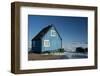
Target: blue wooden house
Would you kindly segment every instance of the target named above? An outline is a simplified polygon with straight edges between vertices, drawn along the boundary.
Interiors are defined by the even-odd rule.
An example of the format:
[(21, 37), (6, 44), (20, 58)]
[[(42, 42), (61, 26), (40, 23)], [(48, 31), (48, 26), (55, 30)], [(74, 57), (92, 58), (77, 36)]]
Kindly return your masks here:
[(55, 25), (54, 27), (51, 23), (51, 25), (49, 25), (41, 30), (32, 40), (32, 52), (37, 53), (41, 53), (46, 51), (53, 52), (57, 50), (62, 48), (62, 39), (60, 35), (55, 27)]

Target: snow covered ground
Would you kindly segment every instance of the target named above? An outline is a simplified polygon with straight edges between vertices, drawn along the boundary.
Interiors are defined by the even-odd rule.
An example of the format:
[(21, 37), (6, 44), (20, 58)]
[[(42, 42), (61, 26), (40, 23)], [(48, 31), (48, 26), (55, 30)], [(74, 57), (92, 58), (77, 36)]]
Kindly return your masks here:
[(66, 52), (65, 52), (63, 57), (62, 55), (62, 58), (75, 59), (84, 58), (88, 58), (88, 54), (87, 53), (83, 53), (71, 52)]

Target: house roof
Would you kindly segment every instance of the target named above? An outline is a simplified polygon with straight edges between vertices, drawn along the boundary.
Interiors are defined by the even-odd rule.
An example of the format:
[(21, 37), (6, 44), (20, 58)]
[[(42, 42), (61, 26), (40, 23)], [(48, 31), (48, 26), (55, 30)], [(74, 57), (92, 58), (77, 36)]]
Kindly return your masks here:
[(49, 30), (51, 27), (54, 27), (57, 32), (59, 36), (61, 39), (62, 41), (62, 39), (59, 34), (55, 27), (53, 25), (52, 23), (51, 25), (49, 25), (41, 30), (32, 40), (38, 40), (42, 38)]

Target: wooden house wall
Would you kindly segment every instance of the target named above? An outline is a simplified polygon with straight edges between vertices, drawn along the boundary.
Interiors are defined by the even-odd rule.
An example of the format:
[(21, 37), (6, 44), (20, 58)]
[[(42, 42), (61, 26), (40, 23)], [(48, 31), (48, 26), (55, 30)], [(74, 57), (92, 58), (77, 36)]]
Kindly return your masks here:
[(32, 51), (36, 53), (41, 53), (41, 47), (42, 43), (41, 45), (41, 40), (35, 40), (33, 41), (32, 42)]
[[(62, 43), (61, 39), (56, 31), (56, 36), (51, 36), (51, 30), (55, 30), (55, 28), (53, 26), (45, 35), (42, 39), (42, 50), (41, 48), (42, 52), (47, 51), (54, 51), (58, 49), (62, 48)], [(44, 40), (49, 40), (50, 42), (50, 47), (44, 47)]]

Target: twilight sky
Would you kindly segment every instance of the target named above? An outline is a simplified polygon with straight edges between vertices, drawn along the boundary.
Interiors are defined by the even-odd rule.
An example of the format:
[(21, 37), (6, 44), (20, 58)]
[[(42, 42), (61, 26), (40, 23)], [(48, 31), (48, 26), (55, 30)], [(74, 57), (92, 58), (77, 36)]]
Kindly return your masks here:
[(39, 34), (37, 33), (41, 31), (39, 30), (43, 30), (42, 29), (50, 24), (53, 24), (56, 28), (62, 38), (62, 45), (64, 49), (69, 50), (74, 50), (75, 47), (81, 47), (79, 46), (83, 47), (87, 47), (88, 33), (88, 18), (86, 17), (78, 17), (62, 16), (51, 16), (35, 15), (28, 15), (28, 47), (31, 48), (31, 39), (37, 35), (35, 34)]

